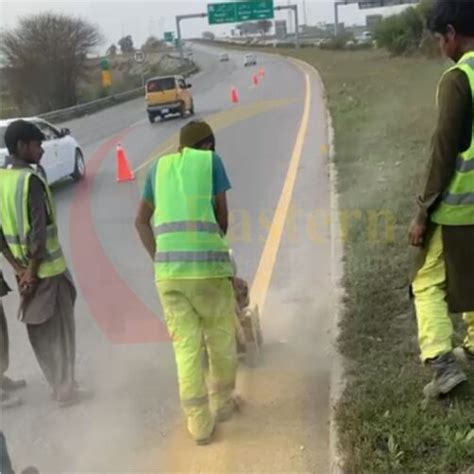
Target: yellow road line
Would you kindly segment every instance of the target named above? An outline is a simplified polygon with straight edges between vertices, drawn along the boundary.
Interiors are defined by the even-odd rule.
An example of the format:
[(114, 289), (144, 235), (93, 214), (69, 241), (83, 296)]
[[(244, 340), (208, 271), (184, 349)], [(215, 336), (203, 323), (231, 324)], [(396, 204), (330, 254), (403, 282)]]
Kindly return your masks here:
[[(255, 116), (272, 110), (279, 107), (286, 106), (298, 100), (294, 98), (286, 98), (284, 99), (266, 100), (252, 103), (230, 109), (226, 109), (210, 115), (202, 117), (212, 126), (214, 133), (231, 126), (238, 122), (251, 118)], [(136, 168), (135, 173), (140, 172), (158, 157), (175, 148), (177, 151), (179, 139), (179, 131), (170, 137), (158, 146), (141, 165)]]
[(144, 168), (149, 165), (151, 161), (153, 161), (156, 157), (164, 154), (172, 150), (175, 147), (172, 145), (170, 145), (163, 149), (159, 148), (152, 153), (153, 157), (149, 159), (148, 159), (134, 170), (134, 174), (140, 171)]
[(264, 247), (250, 293), (252, 304), (257, 304), (263, 315), (263, 310), (275, 265), (289, 208), (294, 190), (298, 169), (302, 154), (309, 121), (312, 94), (309, 74), (302, 68), (305, 75), (305, 94), (304, 109), (299, 129), (282, 191), (271, 225)]

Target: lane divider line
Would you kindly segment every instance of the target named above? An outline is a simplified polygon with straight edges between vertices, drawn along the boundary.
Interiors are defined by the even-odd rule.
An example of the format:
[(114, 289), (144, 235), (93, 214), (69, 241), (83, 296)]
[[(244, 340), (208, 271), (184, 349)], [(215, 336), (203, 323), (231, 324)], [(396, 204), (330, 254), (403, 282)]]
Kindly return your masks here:
[[(251, 103), (234, 108), (223, 109), (221, 111), (203, 116), (202, 119), (208, 122), (213, 127), (214, 134), (229, 127), (239, 122), (290, 104), (299, 100), (295, 98), (287, 98), (285, 99), (265, 100)], [(158, 157), (164, 153), (178, 147), (179, 137), (179, 131), (169, 137), (155, 149), (143, 163), (134, 171), (138, 172), (145, 168)]]
[(135, 174), (139, 172), (146, 167), (157, 157), (163, 155), (168, 152), (172, 150), (174, 147), (173, 145), (170, 145), (163, 149), (164, 150), (159, 149), (158, 151), (153, 153), (153, 158), (150, 159), (146, 161), (137, 167), (134, 171)]
[(300, 69), (304, 72), (305, 86), (305, 93), (304, 108), (296, 140), (281, 195), (274, 214), (271, 225), (262, 253), (251, 289), (250, 296), (250, 301), (259, 306), (260, 312), (264, 316), (264, 307), (275, 265), (289, 208), (292, 198), (307, 132), (310, 114), (312, 94), (310, 78), (308, 73), (302, 68)]

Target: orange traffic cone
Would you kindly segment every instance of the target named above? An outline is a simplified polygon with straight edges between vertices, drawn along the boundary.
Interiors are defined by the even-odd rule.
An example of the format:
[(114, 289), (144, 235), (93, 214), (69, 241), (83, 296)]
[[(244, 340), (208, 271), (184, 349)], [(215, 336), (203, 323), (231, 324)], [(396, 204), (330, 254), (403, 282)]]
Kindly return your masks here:
[(234, 105), (235, 104), (239, 103), (239, 95), (237, 89), (234, 87), (232, 87), (231, 90), (231, 101)]
[(260, 78), (263, 78), (265, 76), (265, 72), (264, 68), (260, 68), (258, 74)]
[(254, 86), (258, 86), (259, 82), (259, 76), (256, 74), (255, 73), (252, 77), (252, 82)]
[(127, 157), (122, 145), (118, 144), (116, 150), (116, 158), (117, 178), (117, 182), (121, 182), (134, 180), (134, 176), (133, 172), (130, 167)]

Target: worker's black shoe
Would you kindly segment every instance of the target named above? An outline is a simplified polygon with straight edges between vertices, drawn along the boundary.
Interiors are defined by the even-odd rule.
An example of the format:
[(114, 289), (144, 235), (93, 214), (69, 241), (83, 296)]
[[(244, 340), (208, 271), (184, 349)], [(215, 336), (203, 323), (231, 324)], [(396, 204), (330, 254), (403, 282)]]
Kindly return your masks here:
[(216, 422), (222, 423), (230, 420), (234, 414), (240, 410), (242, 404), (242, 400), (240, 396), (236, 394), (234, 394), (227, 405), (218, 409), (216, 412)]
[(457, 347), (453, 352), (457, 359), (462, 362), (470, 365), (474, 366), (474, 352), (470, 350), (464, 346), (460, 346), (462, 347)]
[(456, 387), (468, 379), (460, 367), (458, 362), (452, 351), (427, 361), (427, 363), (433, 370), (433, 377), (431, 382), (424, 387), (424, 393), (427, 398), (437, 398), (450, 392)]
[(14, 391), (26, 387), (26, 381), (24, 380), (14, 380), (6, 376), (3, 376), (0, 383), (0, 388), (6, 391)]
[(22, 400), (20, 398), (11, 396), (10, 394), (2, 389), (0, 389), (0, 406), (1, 410), (12, 408), (16, 407), (22, 404)]
[(211, 443), (212, 443), (215, 433), (216, 429), (216, 423), (217, 422), (213, 421), (214, 424), (211, 432), (209, 436), (205, 437), (206, 438), (196, 439), (195, 441), (198, 446), (203, 446), (208, 445)]
[(29, 466), (31, 467), (28, 467), (23, 470), (22, 470), (21, 474), (39, 474), (39, 472), (37, 468), (33, 466)]

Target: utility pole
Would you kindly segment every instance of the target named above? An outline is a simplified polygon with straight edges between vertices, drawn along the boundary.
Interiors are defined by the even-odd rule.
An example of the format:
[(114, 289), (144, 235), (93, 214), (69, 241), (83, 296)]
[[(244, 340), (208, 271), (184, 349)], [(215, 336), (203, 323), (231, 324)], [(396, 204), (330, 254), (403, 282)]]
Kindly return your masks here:
[(176, 16), (176, 25), (177, 35), (178, 47), (180, 55), (180, 59), (183, 61), (184, 60), (183, 47), (181, 36), (181, 29), (180, 25), (181, 21), (187, 19), (200, 18), (204, 18), (208, 16), (208, 14), (206, 13), (201, 13), (197, 14), (193, 14), (181, 15)]
[[(291, 10), (288, 10), (287, 17), (287, 32), (290, 33), (290, 26), (292, 23), (292, 21)], [(291, 0), (287, 0), (286, 5), (286, 6), (290, 6), (291, 4)]]
[(164, 17), (160, 17), (158, 21), (158, 38), (161, 39), (162, 39), (164, 34), (165, 28), (165, 21)]
[(303, 0), (303, 17), (304, 25), (307, 26), (308, 26), (307, 9), (306, 0)]
[(336, 0), (334, 4), (334, 32), (335, 36), (337, 36), (339, 32), (338, 30), (339, 24), (339, 7), (340, 5), (344, 5), (348, 2), (344, 1), (342, 1)]
[(280, 6), (275, 6), (274, 9), (276, 11), (285, 10), (289, 10), (289, 11), (293, 10), (295, 19), (295, 47), (299, 49), (299, 24), (298, 5), (296, 4), (292, 5)]

